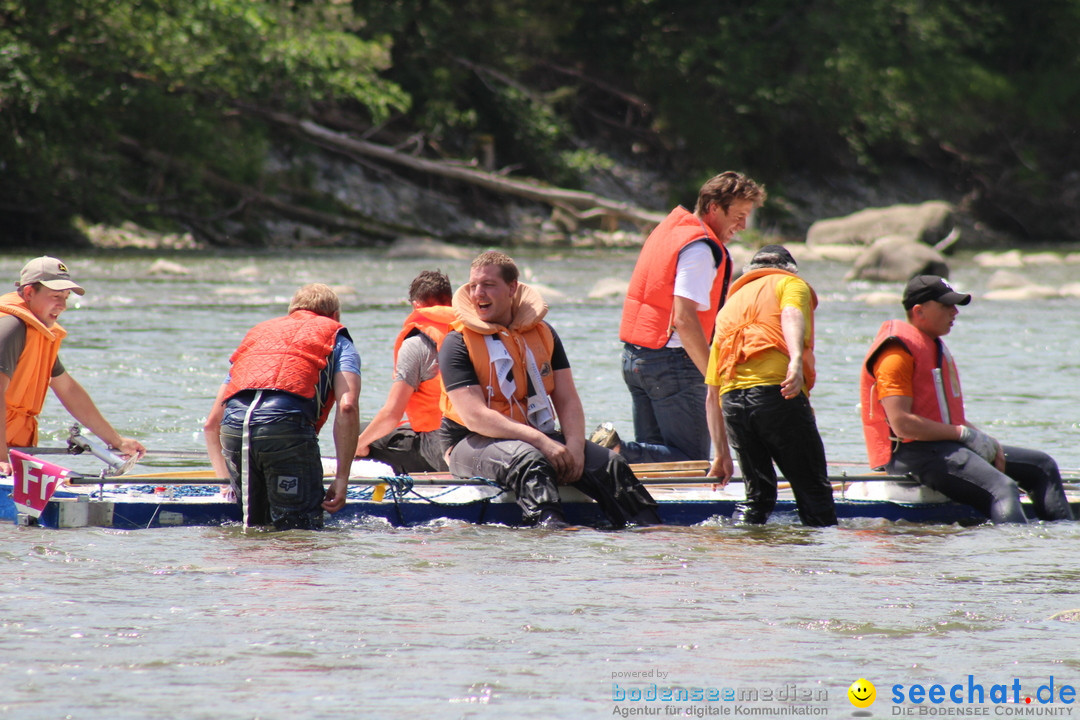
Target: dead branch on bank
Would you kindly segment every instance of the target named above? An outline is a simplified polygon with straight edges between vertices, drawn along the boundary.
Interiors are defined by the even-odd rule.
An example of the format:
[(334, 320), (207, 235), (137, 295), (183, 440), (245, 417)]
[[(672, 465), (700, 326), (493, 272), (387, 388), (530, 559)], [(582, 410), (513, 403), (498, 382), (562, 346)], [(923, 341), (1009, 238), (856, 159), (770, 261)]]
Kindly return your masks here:
[(541, 186), (535, 182), (513, 179), (452, 162), (431, 160), (397, 151), (392, 148), (345, 135), (313, 122), (283, 114), (244, 108), (281, 124), (293, 128), (327, 148), (335, 148), (344, 154), (357, 154), (373, 158), (418, 172), (462, 182), (483, 188), (494, 193), (518, 197), (557, 208), (579, 221), (595, 218), (610, 218), (634, 223), (643, 229), (650, 228), (662, 221), (665, 215), (588, 192)]
[[(402, 224), (393, 224), (362, 216), (349, 216), (324, 212), (297, 205), (265, 193), (260, 189), (234, 182), (220, 176), (205, 168), (196, 168), (175, 158), (155, 150), (145, 148), (131, 138), (121, 138), (121, 144), (124, 149), (161, 168), (177, 170), (190, 174), (195, 172), (208, 185), (239, 199), (242, 206), (255, 206), (265, 208), (290, 219), (319, 227), (351, 231), (379, 239), (392, 239), (405, 235), (430, 235), (427, 231)], [(191, 225), (217, 245), (229, 244), (218, 234), (207, 231), (208, 222), (192, 223), (188, 220)]]

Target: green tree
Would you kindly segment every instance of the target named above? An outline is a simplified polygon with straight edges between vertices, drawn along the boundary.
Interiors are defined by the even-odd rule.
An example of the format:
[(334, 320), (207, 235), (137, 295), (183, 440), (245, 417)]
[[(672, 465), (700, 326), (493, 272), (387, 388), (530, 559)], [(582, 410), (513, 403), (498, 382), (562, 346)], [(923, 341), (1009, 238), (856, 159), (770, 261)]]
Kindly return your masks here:
[[(347, 5), (331, 0), (302, 2), (243, 0), (0, 0), (0, 198), (9, 241), (26, 242), (65, 225), (72, 215), (115, 220), (139, 216), (152, 225), (155, 218), (184, 216), (219, 203), (197, 180), (202, 168), (238, 181), (255, 181), (267, 150), (267, 129), (235, 113), (237, 102), (302, 113), (319, 103), (352, 103), (377, 121), (408, 106), (407, 94), (378, 75), (389, 61), (387, 38), (361, 40), (354, 31), (359, 25)], [(173, 169), (122, 151), (138, 147), (182, 162)]]

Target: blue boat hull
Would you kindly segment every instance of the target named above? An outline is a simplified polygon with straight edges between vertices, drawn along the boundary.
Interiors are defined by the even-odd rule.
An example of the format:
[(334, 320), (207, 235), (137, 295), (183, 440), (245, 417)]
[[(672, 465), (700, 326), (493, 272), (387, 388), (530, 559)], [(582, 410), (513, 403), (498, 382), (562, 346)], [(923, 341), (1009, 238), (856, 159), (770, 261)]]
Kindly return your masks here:
[[(238, 504), (216, 498), (175, 500), (150, 496), (131, 498), (121, 495), (106, 500), (92, 499), (82, 493), (58, 492), (37, 521), (21, 519), (11, 499), (11, 485), (0, 485), (0, 520), (38, 525), (49, 528), (91, 526), (131, 529), (185, 525), (212, 526), (241, 522), (241, 513)], [(393, 526), (411, 526), (446, 520), (480, 524), (520, 525), (522, 520), (518, 505), (505, 497), (459, 503), (423, 499), (410, 495), (395, 500), (390, 492), (380, 503), (370, 498), (351, 499), (341, 511), (327, 518), (329, 526), (354, 524), (378, 518)], [(836, 499), (837, 516), (842, 519), (865, 518), (935, 524), (974, 524), (986, 520), (968, 506), (950, 502), (908, 503), (883, 500)], [(666, 525), (690, 526), (721, 518), (730, 518), (736, 509), (737, 499), (691, 499), (679, 497), (680, 490), (658, 495), (659, 514)], [(606, 522), (593, 502), (568, 500), (564, 505), (568, 521), (577, 525), (603, 527)], [(773, 516), (777, 522), (797, 522), (795, 501), (780, 499)], [(1074, 511), (1080, 515), (1080, 503), (1074, 503)]]

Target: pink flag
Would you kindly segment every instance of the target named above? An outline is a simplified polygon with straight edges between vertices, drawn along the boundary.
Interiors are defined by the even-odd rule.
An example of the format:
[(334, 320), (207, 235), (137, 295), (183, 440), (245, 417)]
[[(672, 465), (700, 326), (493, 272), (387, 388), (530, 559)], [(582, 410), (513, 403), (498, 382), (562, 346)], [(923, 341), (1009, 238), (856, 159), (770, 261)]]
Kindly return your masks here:
[(9, 454), (13, 469), (14, 483), (13, 500), (19, 511), (38, 519), (42, 513), (60, 481), (70, 476), (71, 471), (58, 465), (46, 462), (34, 456), (12, 449)]

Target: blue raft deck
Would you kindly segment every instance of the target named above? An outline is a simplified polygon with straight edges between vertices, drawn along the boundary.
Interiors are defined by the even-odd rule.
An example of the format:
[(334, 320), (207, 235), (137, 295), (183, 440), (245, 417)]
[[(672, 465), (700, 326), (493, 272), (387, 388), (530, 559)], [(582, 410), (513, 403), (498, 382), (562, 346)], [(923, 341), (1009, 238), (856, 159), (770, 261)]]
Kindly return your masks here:
[[(13, 481), (0, 479), (0, 521), (51, 528), (92, 527), (131, 529), (190, 525), (211, 526), (241, 523), (240, 507), (223, 496), (217, 480), (178, 476), (178, 472), (123, 478), (97, 478), (79, 477), (59, 487), (37, 519), (19, 512), (12, 498)], [(481, 480), (456, 482), (447, 475), (430, 475), (358, 478), (350, 488), (346, 507), (326, 519), (329, 527), (381, 521), (398, 528), (443, 521), (520, 526), (521, 513), (512, 495)], [(841, 520), (863, 518), (897, 522), (971, 525), (987, 520), (968, 506), (952, 502), (908, 479), (869, 474), (833, 476), (837, 515)], [(638, 472), (659, 504), (659, 514), (666, 525), (689, 526), (729, 519), (744, 496), (741, 483), (733, 482), (723, 489), (709, 483), (697, 469), (697, 474), (666, 471)], [(566, 519), (574, 525), (604, 527), (604, 520), (596, 504), (572, 488), (562, 488)], [(789, 489), (781, 482), (780, 498), (770, 523), (798, 523), (796, 506)], [(1080, 496), (1070, 498), (1074, 510), (1080, 517)]]

